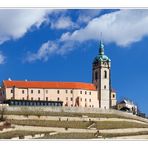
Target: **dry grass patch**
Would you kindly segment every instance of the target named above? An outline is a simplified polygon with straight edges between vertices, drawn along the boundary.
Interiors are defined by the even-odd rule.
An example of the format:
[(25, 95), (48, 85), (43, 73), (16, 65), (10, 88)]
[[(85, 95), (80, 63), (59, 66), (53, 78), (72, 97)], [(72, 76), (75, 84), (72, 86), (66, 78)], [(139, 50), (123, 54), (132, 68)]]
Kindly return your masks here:
[(100, 135), (104, 138), (110, 138), (117, 137), (121, 137), (124, 136), (122, 137), (126, 136), (130, 136), (143, 135), (148, 135), (148, 131), (141, 131), (141, 132), (127, 133), (100, 133)]
[(148, 128), (148, 124), (144, 124), (135, 122), (121, 121), (99, 121), (95, 122), (91, 121), (62, 121), (46, 120), (32, 120), (28, 119), (30, 120), (10, 120), (11, 124), (23, 125), (30, 126), (35, 126), (50, 127), (54, 127), (69, 128), (86, 129), (92, 124), (95, 123), (93, 127), (97, 129), (114, 129), (131, 128)]
[(21, 131), (17, 130), (15, 131), (11, 131), (3, 133), (0, 133), (0, 139), (10, 139), (14, 137), (19, 137), (20, 139), (24, 139), (24, 136), (30, 135), (34, 136), (36, 134), (47, 134), (51, 132), (34, 131)]
[(99, 122), (94, 122), (96, 123), (95, 126), (97, 129), (114, 129), (129, 128), (148, 128), (148, 124), (144, 124), (135, 122), (121, 121), (97, 121)]
[(14, 124), (28, 126), (35, 126), (50, 127), (56, 127), (69, 128), (73, 128), (84, 129), (88, 127), (91, 123), (91, 122), (75, 121), (62, 121), (46, 120), (10, 120), (11, 123)]
[(95, 133), (58, 133), (60, 134), (52, 135), (47, 135), (41, 138), (38, 139), (89, 139), (96, 138), (94, 134)]

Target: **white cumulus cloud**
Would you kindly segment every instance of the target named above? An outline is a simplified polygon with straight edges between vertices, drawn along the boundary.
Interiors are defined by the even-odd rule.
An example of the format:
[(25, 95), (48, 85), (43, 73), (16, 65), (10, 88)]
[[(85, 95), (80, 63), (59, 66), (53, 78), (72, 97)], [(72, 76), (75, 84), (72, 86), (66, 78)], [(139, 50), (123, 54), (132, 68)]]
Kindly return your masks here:
[(54, 12), (52, 11), (54, 10), (40, 9), (0, 9), (0, 43), (2, 43), (10, 39), (17, 39), (21, 37), (34, 25), (34, 26), (39, 27), (46, 19), (47, 14)]
[(139, 41), (144, 37), (148, 35), (148, 28), (147, 30), (148, 22), (148, 10), (119, 10), (121, 11), (117, 11), (102, 15), (98, 17), (96, 17), (90, 20), (86, 26), (76, 30), (70, 32), (66, 32), (62, 34), (60, 38), (54, 41), (49, 41), (45, 43), (40, 47), (36, 53), (30, 53), (27, 57), (27, 61), (29, 62), (37, 60), (42, 60), (47, 61), (50, 55), (57, 54), (63, 55), (64, 54), (78, 48), (79, 45), (89, 40), (99, 40), (100, 35), (101, 31), (103, 35), (103, 41), (106, 43), (114, 43), (118, 45), (119, 46), (125, 47), (135, 42)]
[(51, 55), (64, 55), (71, 51), (79, 45), (75, 43), (77, 42), (72, 41), (66, 42), (61, 43), (59, 40), (55, 41), (50, 41), (50, 40), (42, 44), (40, 48), (38, 49), (36, 53), (34, 53), (28, 52), (26, 57), (24, 61), (27, 62), (33, 62), (39, 60), (47, 61)]
[(99, 9), (81, 9), (80, 11), (79, 9), (79, 14), (77, 22), (80, 23), (87, 23), (88, 22), (95, 17), (101, 13), (101, 10)]
[(97, 17), (91, 20), (85, 28), (82, 28), (78, 30), (76, 30), (72, 33), (67, 32), (62, 35), (61, 40), (64, 41), (72, 40), (75, 41), (83, 42), (87, 40), (96, 39), (98, 40), (99, 39), (99, 35), (102, 31), (104, 43), (105, 42), (108, 43), (113, 42), (120, 46), (127, 46), (142, 39), (143, 37), (148, 35), (148, 28), (147, 30), (148, 22), (148, 10), (122, 10), (114, 12), (107, 14), (105, 14), (99, 17)]
[(71, 28), (75, 27), (75, 25), (72, 21), (70, 17), (66, 16), (61, 16), (61, 17), (55, 20), (51, 23), (51, 28), (56, 29), (65, 29), (71, 27), (73, 27)]
[(29, 52), (27, 56), (26, 61), (31, 62), (35, 61), (36, 60), (42, 60), (47, 61), (49, 57), (49, 55), (50, 55), (55, 52), (56, 52), (57, 48), (58, 48), (56, 44), (55, 43), (51, 41), (46, 41), (48, 42), (43, 43), (37, 52), (38, 53), (31, 53)]

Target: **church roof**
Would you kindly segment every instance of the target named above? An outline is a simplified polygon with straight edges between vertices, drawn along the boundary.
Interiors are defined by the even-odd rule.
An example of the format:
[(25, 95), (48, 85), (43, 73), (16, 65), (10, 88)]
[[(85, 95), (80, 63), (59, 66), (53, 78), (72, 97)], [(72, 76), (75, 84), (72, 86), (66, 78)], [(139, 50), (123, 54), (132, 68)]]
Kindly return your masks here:
[(97, 61), (112, 61), (105, 55), (97, 55), (94, 60), (94, 62)]
[(119, 103), (124, 103), (132, 105), (134, 105), (133, 101), (126, 99), (123, 100)]
[(108, 58), (109, 57), (104, 54), (104, 45), (102, 41), (100, 41), (99, 49), (99, 53), (95, 58), (93, 62), (94, 63), (101, 61), (112, 61)]
[(52, 89), (77, 89), (92, 90), (96, 90), (95, 85), (91, 83), (74, 82), (54, 82), (38, 81), (18, 81), (4, 80), (3, 83), (4, 87), (9, 88), (13, 87), (20, 88), (37, 88)]

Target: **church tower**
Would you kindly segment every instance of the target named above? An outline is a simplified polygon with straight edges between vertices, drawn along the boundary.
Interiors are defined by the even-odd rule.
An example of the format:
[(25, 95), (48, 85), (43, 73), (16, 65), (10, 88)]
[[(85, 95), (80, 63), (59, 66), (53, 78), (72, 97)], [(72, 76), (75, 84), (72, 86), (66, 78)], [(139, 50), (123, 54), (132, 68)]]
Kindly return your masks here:
[(92, 69), (92, 83), (95, 85), (98, 92), (98, 95), (99, 107), (102, 108), (106, 109), (110, 108), (111, 88), (111, 82), (110, 73), (111, 61), (104, 53), (104, 45), (102, 41), (100, 41), (99, 49), (99, 53), (98, 54), (95, 58), (93, 62)]

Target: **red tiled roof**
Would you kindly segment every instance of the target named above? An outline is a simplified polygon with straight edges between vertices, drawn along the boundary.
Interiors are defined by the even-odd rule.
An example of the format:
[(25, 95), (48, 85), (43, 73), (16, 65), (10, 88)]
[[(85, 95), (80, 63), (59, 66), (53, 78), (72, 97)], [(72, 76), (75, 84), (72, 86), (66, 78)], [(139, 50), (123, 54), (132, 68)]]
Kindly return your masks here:
[(4, 80), (3, 83), (5, 88), (13, 87), (15, 86), (17, 88), (38, 88), (53, 89), (79, 89), (92, 90), (96, 90), (95, 86), (93, 85), (95, 84), (89, 83), (73, 82), (52, 82), (36, 81), (16, 81)]

